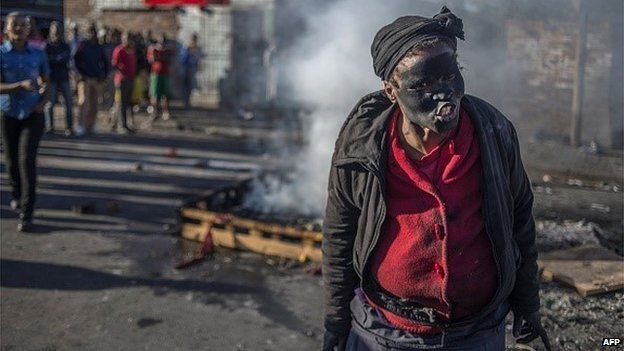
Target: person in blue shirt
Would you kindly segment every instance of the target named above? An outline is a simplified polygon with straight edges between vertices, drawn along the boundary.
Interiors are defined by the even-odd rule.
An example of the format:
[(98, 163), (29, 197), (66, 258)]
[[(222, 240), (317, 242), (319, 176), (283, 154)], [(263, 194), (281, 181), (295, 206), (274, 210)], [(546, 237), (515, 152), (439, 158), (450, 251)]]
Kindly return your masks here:
[(185, 107), (186, 109), (190, 108), (190, 101), (192, 90), (197, 87), (196, 76), (199, 69), (200, 62), (203, 57), (201, 49), (198, 45), (198, 37), (197, 33), (193, 33), (190, 42), (182, 48), (180, 56), (180, 61), (182, 65), (183, 72), (183, 95)]
[(0, 103), (2, 114), (1, 120), (5, 159), (12, 191), (11, 209), (19, 211), (18, 231), (32, 231), (32, 218), (35, 200), (36, 178), (36, 158), (39, 142), (43, 134), (45, 124), (43, 111), (47, 100), (47, 85), (49, 73), (48, 59), (44, 51), (26, 45), (30, 29), (25, 16), (17, 12), (13, 12), (7, 15), (5, 28), (6, 40), (0, 47)]

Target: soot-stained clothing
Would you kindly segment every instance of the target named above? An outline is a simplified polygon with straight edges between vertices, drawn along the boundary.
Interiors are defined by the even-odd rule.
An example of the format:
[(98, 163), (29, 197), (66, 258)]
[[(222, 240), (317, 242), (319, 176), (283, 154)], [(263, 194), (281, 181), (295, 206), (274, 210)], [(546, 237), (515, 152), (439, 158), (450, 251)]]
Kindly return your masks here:
[[(382, 227), (388, 213), (387, 198), (388, 123), (397, 106), (391, 102), (381, 90), (361, 98), (345, 122), (337, 139), (330, 172), (323, 242), (323, 273), (326, 306), (325, 327), (329, 332), (345, 335), (351, 327), (351, 314), (349, 306), (356, 288), (362, 288), (367, 294), (365, 280), (370, 278), (372, 253), (378, 248)], [(537, 273), (534, 221), (532, 215), (533, 194), (521, 160), (516, 132), (511, 123), (497, 110), (486, 102), (470, 95), (465, 95), (460, 105), (472, 123), (479, 148), (481, 169), (480, 184), (481, 209), (484, 229), (490, 242), (497, 275), (496, 291), (485, 305), (469, 316), (441, 324), (442, 328), (451, 329), (459, 325), (478, 330), (485, 325), (493, 325), (497, 310), (507, 302), (514, 311), (526, 314), (539, 310), (539, 288)]]
[[(386, 197), (387, 213), (378, 243), (372, 254), (371, 269), (374, 278), (383, 289), (397, 297), (413, 300), (426, 307), (432, 308), (446, 321), (457, 320), (478, 312), (491, 298), (496, 289), (497, 273), (490, 242), (484, 229), (481, 207), (480, 180), (481, 176), (479, 148), (470, 119), (462, 109), (459, 123), (446, 140), (419, 160), (411, 159), (399, 142), (401, 111), (398, 107), (389, 122), (388, 155), (386, 177)], [(399, 328), (420, 334), (435, 334), (441, 332), (440, 328), (424, 325), (398, 315), (379, 307), (386, 319)]]

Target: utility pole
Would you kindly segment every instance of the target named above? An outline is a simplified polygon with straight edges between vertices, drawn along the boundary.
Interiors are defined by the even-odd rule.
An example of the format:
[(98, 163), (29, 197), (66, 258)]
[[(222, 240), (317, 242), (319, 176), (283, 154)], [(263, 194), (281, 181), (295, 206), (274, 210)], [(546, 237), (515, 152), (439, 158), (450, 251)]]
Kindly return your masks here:
[(624, 36), (623, 30), (624, 26), (624, 6), (622, 0), (611, 0), (609, 3), (609, 9), (611, 13), (610, 28), (610, 45), (612, 50), (612, 54), (609, 80), (609, 126), (611, 133), (610, 144), (611, 148), (622, 150), (624, 146), (623, 108), (624, 106), (624, 54), (623, 50)]
[(581, 143), (581, 138), (582, 116), (585, 78), (585, 67), (587, 55), (586, 40), (587, 42), (587, 21), (588, 15), (586, 0), (580, 0), (579, 7), (579, 29), (577, 38), (576, 55), (576, 72), (573, 92), (572, 107), (572, 113), (570, 141), (572, 146), (579, 146)]

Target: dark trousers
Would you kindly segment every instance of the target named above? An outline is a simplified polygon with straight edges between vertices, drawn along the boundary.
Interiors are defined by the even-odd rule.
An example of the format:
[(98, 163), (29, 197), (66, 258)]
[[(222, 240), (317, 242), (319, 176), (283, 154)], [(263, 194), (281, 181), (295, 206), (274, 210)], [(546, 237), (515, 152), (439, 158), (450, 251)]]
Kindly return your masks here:
[(505, 324), (504, 320), (509, 310), (509, 305), (506, 303), (498, 308), (487, 321), (474, 325), (463, 330), (445, 331), (438, 335), (418, 335), (398, 329), (389, 324), (381, 313), (367, 303), (360, 289), (350, 304), (352, 315), (352, 327), (347, 342), (346, 351), (401, 351), (418, 350), (455, 351), (505, 351)]
[(18, 200), (25, 219), (31, 219), (36, 197), (36, 159), (38, 146), (44, 131), (45, 123), (43, 114), (33, 112), (29, 117), (23, 120), (5, 116), (2, 117), (2, 133), (6, 168), (11, 186), (13, 199)]
[(183, 80), (183, 98), (185, 106), (185, 108), (190, 108), (190, 103), (192, 92), (194, 88), (195, 84), (195, 78), (193, 73), (189, 72), (185, 72)]
[(118, 103), (118, 114), (119, 122), (125, 129), (127, 126), (127, 110), (132, 107), (132, 92), (134, 84), (133, 79), (129, 78), (123, 78), (119, 84), (115, 87), (120, 90), (120, 100)]
[(50, 101), (46, 105), (44, 112), (50, 128), (52, 131), (54, 128), (54, 122), (53, 109), (58, 100), (58, 94), (60, 93), (63, 97), (65, 103), (66, 129), (73, 129), (73, 96), (70, 85), (68, 80), (66, 81), (53, 81), (49, 82), (49, 91)]

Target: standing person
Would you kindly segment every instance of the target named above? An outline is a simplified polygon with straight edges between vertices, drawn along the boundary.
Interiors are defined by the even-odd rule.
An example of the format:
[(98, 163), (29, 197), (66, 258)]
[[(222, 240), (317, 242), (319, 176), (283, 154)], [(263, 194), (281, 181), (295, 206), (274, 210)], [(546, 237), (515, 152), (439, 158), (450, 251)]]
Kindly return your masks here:
[(78, 47), (80, 43), (83, 39), (80, 34), (79, 28), (76, 22), (71, 22), (70, 25), (71, 37), (68, 43), (70, 47), (70, 53), (71, 57), (70, 64), (70, 72), (69, 70), (70, 78), (70, 82), (71, 88), (73, 93), (77, 95), (78, 75), (75, 64), (75, 57)]
[(169, 91), (169, 68), (172, 57), (172, 51), (168, 46), (167, 36), (163, 32), (159, 37), (157, 42), (149, 47), (147, 56), (151, 65), (150, 84), (150, 90), (151, 104), (154, 110), (152, 118), (157, 119), (162, 113), (162, 119), (167, 120), (170, 118), (168, 97)]
[(108, 71), (105, 52), (103, 46), (98, 42), (96, 26), (92, 25), (88, 30), (87, 39), (81, 42), (78, 47), (74, 59), (77, 71), (79, 75), (78, 84), (78, 102), (80, 110), (80, 121), (79, 125), (76, 129), (76, 135), (80, 136), (93, 133), (98, 111), (98, 99), (100, 95), (100, 84), (105, 81)]
[(80, 43), (83, 39), (80, 35), (80, 33), (78, 25), (74, 22), (72, 22), (70, 26), (72, 36), (70, 41), (69, 42), (72, 58), (74, 57), (77, 51), (78, 47)]
[(549, 341), (541, 322), (531, 185), (522, 164), (516, 132), (510, 121), (487, 102), (464, 93), (464, 82), (457, 61), (457, 38), (464, 39), (463, 22), (445, 7), (432, 18), (405, 16), (382, 28), (375, 37), (371, 49), (375, 74), (381, 78), (384, 89), (364, 96), (350, 114), (339, 134), (331, 165), (323, 242), (323, 273), (326, 301), (324, 350), (424, 350), (505, 350), (505, 318), (511, 308), (514, 315), (513, 333), (523, 344), (539, 337), (550, 351)]
[(57, 100), (58, 93), (62, 94), (65, 104), (65, 112), (66, 122), (65, 135), (69, 137), (72, 133), (73, 123), (73, 96), (69, 81), (69, 64), (71, 57), (71, 50), (69, 45), (65, 42), (59, 22), (53, 21), (50, 26), (49, 37), (49, 41), (46, 47), (46, 52), (48, 57), (50, 68), (49, 101), (46, 105), (45, 109), (46, 123), (48, 127), (48, 131), (54, 131), (54, 117), (53, 110)]
[(26, 19), (28, 23), (27, 23), (30, 29), (30, 33), (27, 41), (27, 45), (40, 50), (45, 50), (46, 41), (36, 23), (36, 20), (31, 16), (27, 16)]
[(9, 103), (2, 105), (2, 137), (4, 145), (5, 162), (12, 190), (11, 209), (20, 211), (17, 229), (26, 233), (32, 229), (32, 219), (36, 195), (36, 159), (39, 142), (43, 134), (45, 124), (43, 111), (47, 96), (47, 85), (49, 73), (48, 61), (45, 52), (26, 45), (30, 29), (25, 16), (15, 11), (6, 16), (5, 34), (7, 39), (0, 47), (0, 92)]
[(120, 42), (121, 33), (115, 28), (112, 29), (108, 28), (103, 44), (106, 58), (106, 62), (109, 67), (109, 70), (105, 81), (103, 84), (103, 89), (102, 98), (103, 108), (110, 111), (112, 116), (114, 116), (116, 107), (114, 103), (115, 88), (113, 79), (114, 75), (114, 70), (110, 68), (112, 58), (112, 54), (114, 50)]
[(147, 58), (147, 48), (143, 36), (137, 33), (133, 41), (135, 50), (135, 54), (137, 58), (137, 73), (134, 80), (134, 84), (132, 96), (132, 101), (134, 105), (133, 110), (137, 112), (142, 108), (146, 108), (146, 101), (149, 101), (149, 96), (145, 93), (147, 92), (149, 71), (150, 65)]
[(121, 36), (121, 42), (113, 51), (111, 62), (112, 66), (115, 70), (114, 80), (116, 93), (117, 115), (124, 132), (132, 134), (136, 131), (127, 125), (127, 111), (132, 108), (132, 101), (131, 101), (133, 86), (133, 82), (136, 74), (137, 62), (132, 42), (127, 31), (124, 31)]
[(204, 55), (198, 45), (198, 37), (197, 33), (193, 33), (190, 41), (182, 50), (180, 59), (183, 71), (183, 85), (184, 103), (186, 109), (190, 108), (190, 101), (192, 92), (196, 87), (196, 76), (199, 69), (199, 62)]

